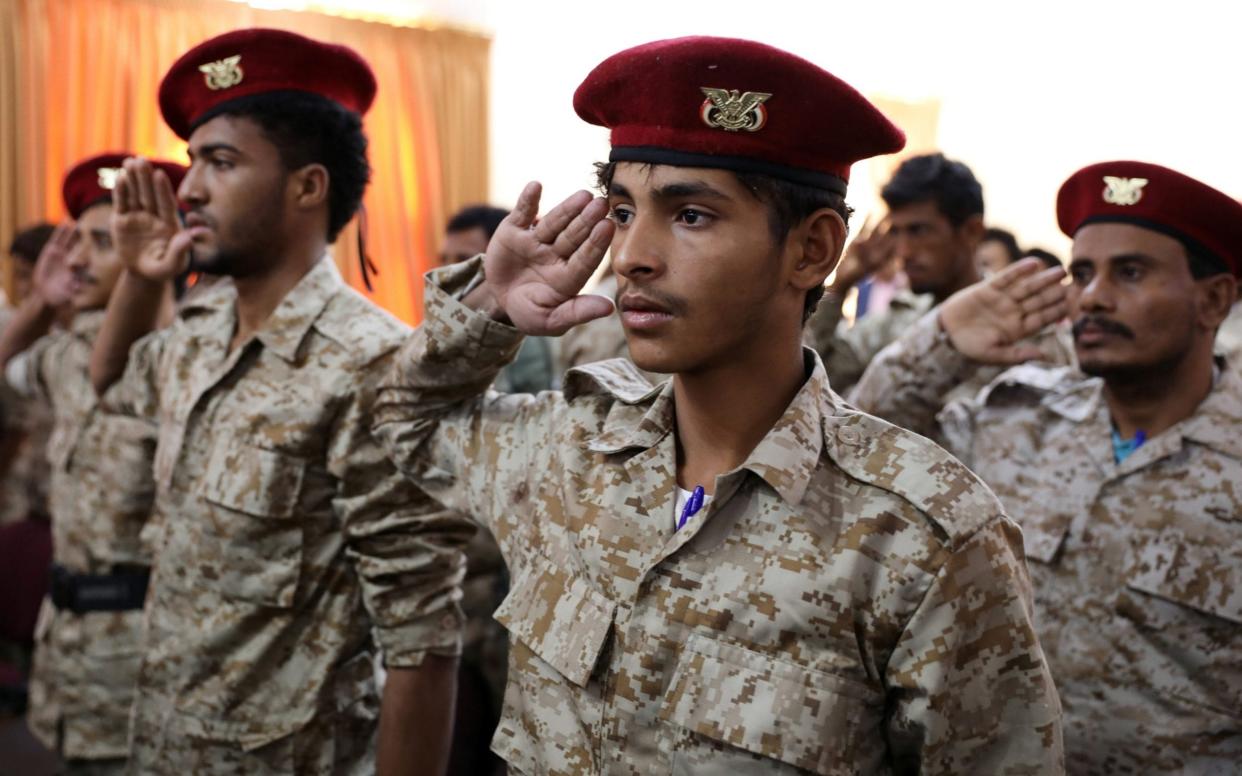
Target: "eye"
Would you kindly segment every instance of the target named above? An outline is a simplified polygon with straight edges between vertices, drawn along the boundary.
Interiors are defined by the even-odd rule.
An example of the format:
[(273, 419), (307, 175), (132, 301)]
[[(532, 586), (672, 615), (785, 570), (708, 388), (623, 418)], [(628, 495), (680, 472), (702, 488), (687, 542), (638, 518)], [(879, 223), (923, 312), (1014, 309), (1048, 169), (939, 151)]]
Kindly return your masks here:
[(1072, 281), (1076, 285), (1085, 285), (1090, 281), (1091, 273), (1089, 267), (1079, 266), (1071, 266), (1069, 273)]
[(1123, 280), (1132, 281), (1138, 281), (1142, 279), (1143, 275), (1143, 268), (1137, 264), (1124, 264), (1119, 269), (1118, 274)]
[(712, 216), (700, 210), (693, 208), (684, 208), (679, 212), (677, 217), (680, 221), (688, 226), (702, 226), (707, 224), (712, 218)]
[(627, 225), (634, 215), (628, 207), (622, 206), (614, 206), (610, 213), (610, 218), (619, 226)]
[(224, 158), (216, 157), (212, 157), (209, 161), (209, 163), (213, 168), (221, 170), (229, 170), (235, 166), (232, 161)]

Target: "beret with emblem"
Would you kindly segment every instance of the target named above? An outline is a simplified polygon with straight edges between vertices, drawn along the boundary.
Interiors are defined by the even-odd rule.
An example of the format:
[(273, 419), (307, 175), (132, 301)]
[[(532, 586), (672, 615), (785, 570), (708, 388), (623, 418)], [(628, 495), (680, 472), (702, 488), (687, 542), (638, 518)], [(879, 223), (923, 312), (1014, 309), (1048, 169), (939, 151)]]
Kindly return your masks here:
[(179, 58), (164, 77), (159, 90), (159, 104), (166, 123), (180, 138), (187, 139), (197, 125), (225, 111), (237, 100), (274, 92), (296, 92), (318, 95), (362, 116), (368, 110), (375, 96), (377, 87), (373, 72), (363, 58), (348, 47), (320, 42), (295, 33), (277, 29), (251, 28), (230, 32), (205, 41)]
[[(121, 171), (124, 160), (134, 154), (107, 153), (88, 158), (75, 165), (66, 175), (63, 182), (62, 191), (65, 208), (73, 219), (78, 219), (88, 208), (102, 201), (110, 201), (117, 177)], [(186, 167), (176, 163), (162, 160), (151, 160), (151, 164), (167, 174), (175, 191), (187, 171)]]
[(729, 169), (739, 172), (759, 173), (844, 193), (852, 162), (898, 151), (905, 146), (905, 134), (855, 89), (813, 63), (774, 47), (747, 40), (698, 36), (657, 41), (623, 51), (601, 62), (578, 87), (574, 97), (574, 109), (585, 121), (611, 129), (611, 160)]
[(1090, 165), (1073, 174), (1062, 186), (1057, 196), (1057, 215), (1060, 229), (1071, 238), (1085, 225), (1100, 222), (1129, 223), (1163, 233), (1182, 241), (1188, 248), (1206, 252), (1218, 259), (1237, 276), (1242, 277), (1242, 204), (1218, 190), (1181, 173), (1158, 165), (1136, 161), (1114, 161)]

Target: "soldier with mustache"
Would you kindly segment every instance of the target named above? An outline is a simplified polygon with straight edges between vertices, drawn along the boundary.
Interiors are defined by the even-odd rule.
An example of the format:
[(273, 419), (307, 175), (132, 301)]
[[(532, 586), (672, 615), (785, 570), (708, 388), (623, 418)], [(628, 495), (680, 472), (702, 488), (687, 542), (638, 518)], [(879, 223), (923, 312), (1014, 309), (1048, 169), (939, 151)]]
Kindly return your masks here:
[[(795, 55), (748, 40), (693, 37), (649, 43), (606, 58), (579, 86), (573, 106), (584, 120), (611, 129), (612, 151), (598, 173), (606, 200), (579, 191), (536, 222), (540, 188), (529, 185), (483, 255), (428, 275), (425, 323), (405, 345), (377, 402), (376, 427), (399, 466), (436, 496), (483, 521), (496, 537), (512, 574), (511, 591), (495, 614), (512, 636), (504, 714), (492, 744), (513, 773), (997, 773), (1058, 773), (1061, 765), (1059, 708), (1032, 625), (1018, 533), (984, 485), (936, 445), (853, 409), (832, 392), (818, 354), (801, 346), (802, 328), (842, 250), (849, 211), (843, 200), (852, 162), (900, 149), (905, 138), (874, 106), (844, 82)], [(618, 358), (569, 371), (563, 392), (504, 396), (487, 388), (527, 335), (549, 335), (613, 312), (608, 299), (579, 293), (609, 248), (632, 363)], [(633, 365), (673, 378), (653, 387)]]
[[(1201, 182), (1155, 164), (1119, 160), (1085, 167), (1066, 180), (1056, 200), (1060, 227), (1074, 240), (1067, 287), (1062, 270), (1028, 259), (951, 298), (876, 359), (856, 389), (857, 404), (924, 433), (940, 432), (951, 449), (993, 488), (1022, 528), (1036, 595), (1037, 622), (1064, 708), (1067, 767), (1073, 773), (1226, 773), (1242, 762), (1242, 474), (1242, 374), (1212, 351), (1218, 328), (1230, 312), (1242, 267), (1242, 204)], [(939, 406), (939, 391), (973, 363), (1014, 363), (1034, 354), (1019, 338), (1069, 312), (1080, 370), (1024, 364), (1007, 371), (976, 396)]]

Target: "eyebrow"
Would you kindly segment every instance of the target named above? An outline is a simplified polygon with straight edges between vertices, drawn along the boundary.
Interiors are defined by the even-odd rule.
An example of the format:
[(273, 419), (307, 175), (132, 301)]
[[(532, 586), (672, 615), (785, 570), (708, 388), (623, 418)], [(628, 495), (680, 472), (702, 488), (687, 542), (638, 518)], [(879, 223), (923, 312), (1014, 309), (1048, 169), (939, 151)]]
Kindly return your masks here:
[[(1109, 263), (1135, 262), (1145, 264), (1157, 264), (1161, 262), (1158, 259), (1150, 255), (1139, 252), (1129, 252), (1110, 256), (1105, 260)], [(1082, 262), (1093, 262), (1093, 258), (1082, 256), (1071, 258), (1070, 265)]]
[[(714, 199), (724, 201), (732, 201), (732, 197), (706, 183), (699, 181), (693, 182), (678, 182), (666, 184), (655, 189), (651, 194), (652, 198), (658, 201), (665, 201), (692, 198), (699, 198)], [(608, 195), (632, 199), (634, 195), (622, 184), (614, 182), (609, 187)]]
[(236, 154), (241, 155), (240, 149), (226, 143), (219, 142), (206, 144), (200, 147), (196, 151), (193, 149), (187, 149), (188, 156), (193, 159), (201, 155), (207, 155), (221, 151), (228, 151)]

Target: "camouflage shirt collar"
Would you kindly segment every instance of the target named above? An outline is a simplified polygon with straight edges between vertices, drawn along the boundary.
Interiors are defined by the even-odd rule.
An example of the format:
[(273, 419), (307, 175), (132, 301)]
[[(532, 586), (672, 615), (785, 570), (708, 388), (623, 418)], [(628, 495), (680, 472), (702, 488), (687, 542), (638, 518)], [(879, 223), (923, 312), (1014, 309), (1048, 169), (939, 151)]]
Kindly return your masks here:
[(106, 312), (103, 308), (79, 312), (75, 314), (70, 325), (70, 331), (75, 335), (85, 340), (94, 341), (102, 327)]
[(1223, 358), (1218, 358), (1219, 374), (1211, 391), (1192, 416), (1184, 420), (1174, 428), (1180, 432), (1181, 437), (1233, 457), (1242, 459), (1242, 442), (1237, 433), (1237, 429), (1242, 426), (1242, 377), (1236, 364), (1227, 364)]
[(329, 301), (343, 287), (343, 281), (333, 261), (327, 256), (321, 258), (285, 296), (256, 335), (263, 345), (287, 361), (295, 361), (298, 349), (306, 335)]

